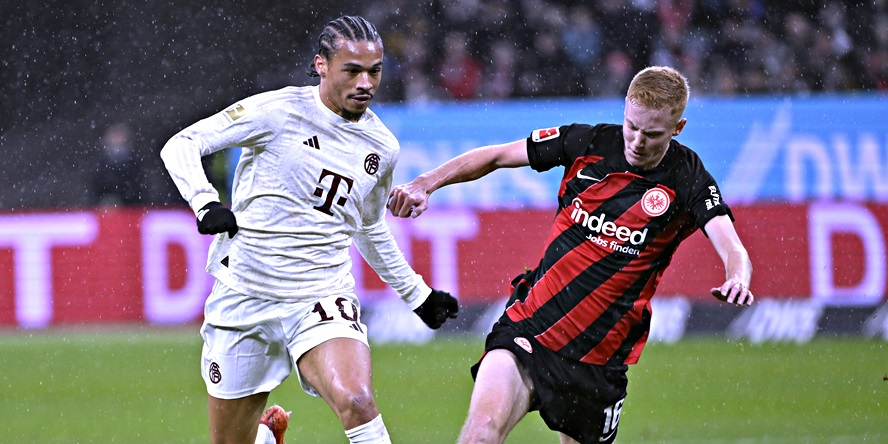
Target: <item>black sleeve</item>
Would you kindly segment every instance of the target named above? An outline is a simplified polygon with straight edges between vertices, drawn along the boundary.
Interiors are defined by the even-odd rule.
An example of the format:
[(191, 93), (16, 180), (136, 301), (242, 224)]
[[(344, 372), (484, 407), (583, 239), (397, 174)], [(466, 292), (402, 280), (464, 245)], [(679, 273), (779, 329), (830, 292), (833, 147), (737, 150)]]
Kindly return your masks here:
[(535, 130), (527, 139), (527, 145), (528, 157), (531, 168), (539, 172), (543, 172), (557, 166), (567, 167), (573, 164), (575, 159), (585, 154), (599, 126), (592, 127), (586, 124), (573, 124), (571, 125)]
[(704, 167), (701, 160), (694, 154), (689, 165), (689, 175), (690, 191), (688, 201), (688, 210), (693, 217), (696, 225), (702, 229), (708, 221), (717, 216), (722, 215), (728, 215), (733, 222), (734, 218), (729, 206), (723, 201), (718, 185), (712, 176)]

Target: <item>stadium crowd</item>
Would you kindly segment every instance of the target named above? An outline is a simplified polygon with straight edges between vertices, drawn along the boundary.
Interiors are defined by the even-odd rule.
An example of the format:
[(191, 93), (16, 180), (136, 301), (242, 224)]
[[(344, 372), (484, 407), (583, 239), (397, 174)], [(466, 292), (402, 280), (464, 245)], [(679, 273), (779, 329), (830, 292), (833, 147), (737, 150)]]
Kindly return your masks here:
[(392, 0), (388, 8), (371, 7), (363, 14), (378, 25), (386, 43), (387, 83), (382, 100), (406, 102), (572, 96), (619, 96), (635, 72), (647, 65), (670, 65), (688, 75), (693, 90), (699, 95), (802, 94), (824, 92), (888, 90), (888, 1), (741, 0), (434, 0), (430, 2)]
[(162, 0), (135, 2), (97, 2), (86, 0), (11, 3), (0, 50), (0, 84), (7, 102), (15, 104), (9, 119), (0, 119), (0, 146), (26, 149), (29, 155), (9, 156), (0, 175), (0, 208), (89, 206), (101, 197), (91, 193), (96, 162), (102, 162), (100, 141), (107, 128), (125, 122), (132, 133), (131, 156), (140, 162), (138, 205), (174, 205), (181, 201), (171, 183), (163, 179), (156, 150), (183, 125), (229, 105), (233, 98), (311, 81), (304, 74), (316, 50), (315, 22), (326, 22), (335, 11), (368, 17), (383, 34), (386, 58), (385, 83), (373, 103), (415, 103), (575, 96), (621, 97), (632, 74), (648, 64), (671, 65), (689, 76), (694, 97), (874, 92), (888, 90), (888, 0), (421, 0), (373, 0), (357, 4), (344, 0), (326, 0), (322, 8), (310, 0), (231, 2), (187, 2), (172, 8)]

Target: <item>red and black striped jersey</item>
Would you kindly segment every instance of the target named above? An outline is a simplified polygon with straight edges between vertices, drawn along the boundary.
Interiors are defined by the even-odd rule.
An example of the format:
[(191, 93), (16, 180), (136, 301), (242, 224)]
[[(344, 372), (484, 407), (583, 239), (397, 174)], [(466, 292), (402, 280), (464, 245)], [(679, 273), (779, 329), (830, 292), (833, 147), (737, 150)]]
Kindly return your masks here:
[(715, 181), (692, 150), (673, 140), (660, 164), (648, 171), (633, 167), (625, 160), (622, 125), (600, 124), (595, 126), (576, 124), (534, 132), (527, 141), (530, 166), (537, 171), (545, 171), (557, 166), (565, 167), (558, 194), (558, 208), (539, 266), (516, 280), (513, 296), (500, 322), (508, 323), (564, 357), (598, 365), (634, 364), (647, 340), (651, 315), (650, 300), (662, 275), (680, 242), (716, 215), (733, 216), (721, 197)]

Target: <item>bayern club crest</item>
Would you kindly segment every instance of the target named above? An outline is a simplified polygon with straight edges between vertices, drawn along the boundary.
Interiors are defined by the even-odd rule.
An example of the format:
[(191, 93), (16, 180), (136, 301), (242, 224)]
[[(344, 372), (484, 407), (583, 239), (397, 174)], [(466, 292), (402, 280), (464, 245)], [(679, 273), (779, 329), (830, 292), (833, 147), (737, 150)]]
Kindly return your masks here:
[(643, 196), (641, 203), (643, 209), (646, 214), (652, 217), (660, 216), (666, 212), (670, 204), (670, 200), (668, 195), (662, 188), (651, 188)]
[(374, 153), (370, 153), (365, 159), (364, 162), (364, 168), (366, 173), (370, 175), (374, 174), (378, 171), (379, 167), (380, 160), (380, 156)]

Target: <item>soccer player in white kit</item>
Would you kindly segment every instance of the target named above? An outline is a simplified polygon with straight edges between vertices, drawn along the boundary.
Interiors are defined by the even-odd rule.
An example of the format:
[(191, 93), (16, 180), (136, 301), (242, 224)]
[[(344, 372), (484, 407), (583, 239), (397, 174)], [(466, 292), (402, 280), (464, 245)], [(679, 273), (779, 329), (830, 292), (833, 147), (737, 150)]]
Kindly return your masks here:
[[(372, 394), (371, 361), (365, 325), (360, 320), (360, 302), (355, 294), (349, 249), (353, 239), (363, 257), (430, 328), (436, 329), (458, 312), (458, 302), (448, 293), (431, 289), (409, 265), (396, 244), (384, 218), (394, 169), (399, 155), (399, 143), (368, 106), (380, 82), (384, 46), (374, 26), (361, 17), (344, 16), (328, 23), (322, 31), (310, 74), (320, 76), (319, 86), (289, 87), (252, 96), (179, 132), (162, 148), (161, 157), (183, 197), (196, 213), (199, 233), (217, 235), (209, 250), (207, 270), (217, 279), (206, 303), (203, 327), (202, 373), (207, 386), (210, 435), (212, 443), (281, 442), (290, 416), (276, 405), (264, 412), (269, 392), (295, 371), (305, 392), (323, 398), (338, 416), (351, 443), (386, 443), (391, 442)], [(201, 157), (234, 146), (242, 149), (232, 188), (232, 209), (225, 209), (201, 166)]]

